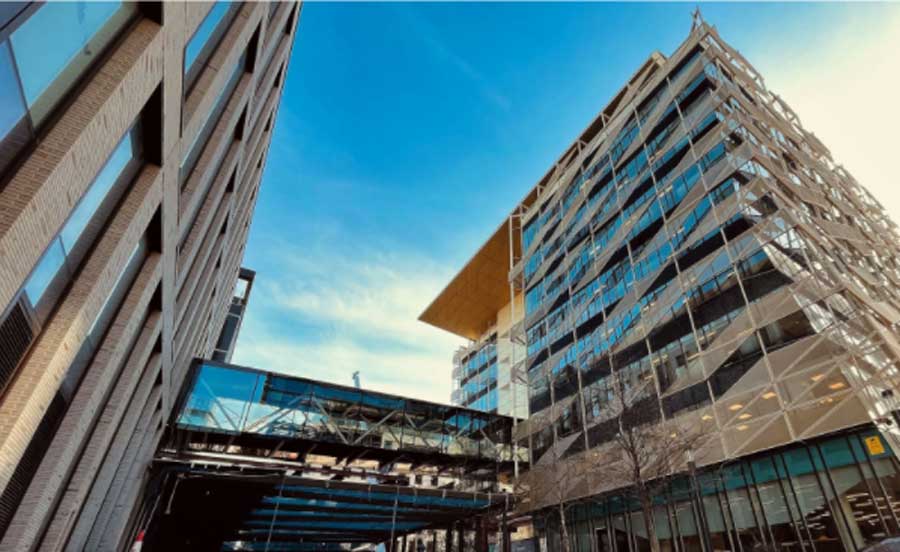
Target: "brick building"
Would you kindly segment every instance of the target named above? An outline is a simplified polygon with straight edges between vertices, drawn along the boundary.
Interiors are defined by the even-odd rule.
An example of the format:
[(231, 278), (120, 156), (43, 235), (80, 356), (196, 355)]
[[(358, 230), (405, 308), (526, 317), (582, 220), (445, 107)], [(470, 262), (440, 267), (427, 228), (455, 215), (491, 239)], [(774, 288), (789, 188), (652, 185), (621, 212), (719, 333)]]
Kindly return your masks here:
[(0, 550), (106, 550), (127, 548), (141, 512), (139, 505), (147, 467), (192, 357), (211, 357), (230, 305), (277, 112), (300, 12), (298, 3), (233, 3), (6, 3), (0, 9), (0, 78), (4, 112), (0, 124), (0, 438)]

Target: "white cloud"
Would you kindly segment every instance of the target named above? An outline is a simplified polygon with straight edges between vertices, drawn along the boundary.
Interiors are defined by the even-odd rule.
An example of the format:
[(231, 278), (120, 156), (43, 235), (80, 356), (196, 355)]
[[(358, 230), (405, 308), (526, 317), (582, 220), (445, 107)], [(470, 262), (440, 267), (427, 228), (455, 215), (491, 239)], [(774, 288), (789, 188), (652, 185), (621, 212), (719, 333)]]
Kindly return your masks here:
[(822, 33), (820, 43), (810, 44), (798, 52), (787, 52), (778, 48), (767, 49), (771, 57), (757, 60), (750, 59), (765, 77), (767, 86), (782, 97), (799, 116), (805, 128), (815, 133), (830, 150), (835, 161), (842, 165), (883, 204), (895, 221), (900, 221), (900, 188), (897, 184), (896, 160), (899, 154), (897, 134), (900, 129), (900, 55), (900, 6), (882, 5), (848, 9), (848, 15), (842, 22)]
[(445, 403), (450, 400), (452, 353), (464, 340), (417, 321), (418, 316), (451, 276), (428, 260), (389, 254), (370, 254), (363, 258), (279, 247), (279, 273), (290, 277), (274, 281), (267, 280), (264, 272), (259, 275), (250, 300), (250, 310), (241, 332), (234, 362), (263, 369), (351, 385), (353, 371), (360, 371), (363, 387)]

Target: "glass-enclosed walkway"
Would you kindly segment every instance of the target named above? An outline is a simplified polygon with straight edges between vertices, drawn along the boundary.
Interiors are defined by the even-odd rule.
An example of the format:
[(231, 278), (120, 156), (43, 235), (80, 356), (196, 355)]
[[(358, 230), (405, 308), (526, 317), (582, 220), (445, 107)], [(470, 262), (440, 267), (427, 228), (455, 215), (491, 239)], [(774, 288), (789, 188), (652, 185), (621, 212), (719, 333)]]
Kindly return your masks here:
[(488, 551), (487, 533), (502, 531), (495, 521), (514, 506), (512, 494), (499, 481), (511, 479), (514, 465), (511, 418), (467, 409), (199, 359), (193, 364), (154, 464), (138, 526), (146, 529), (145, 550), (347, 550), (362, 545), (384, 543), (389, 552), (406, 545), (406, 535), (427, 531), (460, 550), (467, 538), (477, 550)]

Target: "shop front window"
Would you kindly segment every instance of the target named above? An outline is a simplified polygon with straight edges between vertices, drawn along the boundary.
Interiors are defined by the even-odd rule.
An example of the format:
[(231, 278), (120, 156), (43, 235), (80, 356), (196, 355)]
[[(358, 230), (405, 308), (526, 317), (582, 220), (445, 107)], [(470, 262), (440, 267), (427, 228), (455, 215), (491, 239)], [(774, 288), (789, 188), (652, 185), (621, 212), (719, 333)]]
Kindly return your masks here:
[(845, 550), (834, 514), (819, 479), (813, 469), (812, 458), (808, 450), (804, 448), (784, 452), (783, 456), (795, 495), (799, 506), (800, 512), (818, 552), (841, 552)]
[(769, 530), (769, 536), (784, 550), (803, 550), (801, 543), (803, 536), (792, 511), (789, 506), (783, 491), (774, 462), (771, 457), (765, 457), (750, 463), (750, 471), (755, 484), (759, 499), (762, 506), (761, 512), (764, 517)]
[(733, 522), (735, 538), (739, 541), (741, 549), (749, 550), (765, 544), (765, 539), (761, 531), (758, 516), (750, 497), (742, 471), (741, 466), (737, 465), (722, 470), (723, 484), (723, 491), (731, 519)]
[(726, 509), (722, 508), (721, 482), (715, 473), (698, 476), (698, 484), (700, 488), (709, 536), (709, 541), (714, 550), (738, 550), (732, 538), (732, 525)]
[(877, 512), (877, 516), (887, 529), (889, 534), (896, 534), (900, 532), (900, 478), (895, 464), (890, 456), (890, 452), (886, 450), (882, 453), (873, 454), (865, 444), (865, 439), (881, 438), (876, 435), (869, 435), (865, 436), (855, 435), (848, 438), (854, 457), (866, 482), (868, 491), (872, 498), (872, 504), (865, 501), (858, 503), (859, 508), (865, 508), (870, 515), (873, 511)]
[[(822, 440), (725, 464), (698, 474), (696, 493), (689, 477), (674, 478), (654, 500), (653, 521), (656, 535), (662, 552), (703, 552), (708, 542), (710, 551), (752, 552), (763, 547), (784, 552), (831, 552), (861, 550), (900, 532), (900, 466), (881, 436), (873, 428), (861, 432)], [(603, 508), (580, 510), (581, 515), (572, 522), (578, 548), (585, 550), (588, 545), (599, 551), (640, 552), (652, 549), (643, 513), (636, 501), (614, 494), (602, 500)], [(578, 530), (587, 517), (590, 526)], [(585, 542), (592, 533), (595, 545)]]

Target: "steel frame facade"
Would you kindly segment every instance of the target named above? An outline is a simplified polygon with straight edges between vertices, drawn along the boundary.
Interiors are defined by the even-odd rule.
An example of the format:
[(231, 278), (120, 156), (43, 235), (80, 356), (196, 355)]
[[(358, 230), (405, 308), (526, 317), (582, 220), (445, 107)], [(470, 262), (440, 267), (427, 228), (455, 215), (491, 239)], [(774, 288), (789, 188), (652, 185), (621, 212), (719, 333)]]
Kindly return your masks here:
[[(898, 320), (898, 230), (875, 199), (832, 160), (826, 148), (801, 126), (791, 110), (764, 86), (761, 76), (699, 18), (687, 39), (668, 60), (657, 62), (630, 82), (614, 111), (602, 114), (602, 130), (586, 143), (580, 141), (533, 204), (519, 209), (510, 217), (510, 228), (520, 229), (524, 253), (511, 266), (511, 294), (525, 292), (527, 305), (541, 282), (561, 280), (565, 283), (526, 312), (518, 339), (528, 346), (528, 357), (517, 364), (514, 375), (529, 381), (531, 417), (518, 427), (517, 438), (529, 443), (534, 467), (528, 477), (559, 468), (556, 461), (602, 444), (604, 377), (625, 377), (626, 369), (638, 372), (631, 402), (654, 402), (663, 419), (683, 417), (707, 427), (712, 436), (704, 460), (713, 463), (863, 423), (876, 423), (895, 448), (899, 442), (890, 412), (896, 409), (890, 391), (896, 387), (898, 348), (892, 333)], [(726, 285), (735, 290), (737, 312), (710, 335), (702, 333), (710, 292), (721, 295)], [(616, 487), (616, 482), (573, 478), (569, 485), (572, 498)], [(703, 167), (694, 186), (672, 201), (673, 177), (700, 163)], [(692, 347), (666, 351), (662, 331), (682, 323)], [(663, 163), (681, 140), (683, 158), (662, 176), (646, 167)], [(618, 262), (627, 267), (606, 289), (589, 289)], [(659, 136), (660, 118), (673, 117), (676, 128), (662, 143), (647, 144)], [(699, 81), (707, 89), (685, 111), (684, 92)], [(535, 219), (555, 211), (555, 216), (530, 238), (524, 234)], [(747, 280), (762, 272), (780, 275), (760, 287)], [(638, 156), (647, 160), (636, 176), (626, 172)], [(702, 238), (717, 240), (698, 254), (689, 255)], [(746, 258), (761, 250), (756, 266), (747, 267)], [(636, 189), (650, 199), (636, 209)], [(739, 362), (743, 363), (725, 378), (716, 377)], [(721, 265), (718, 283), (708, 277)], [(659, 290), (661, 278), (670, 278), (668, 287)], [(755, 356), (740, 357), (741, 347)]]
[[(512, 381), (528, 386), (529, 419), (515, 425), (515, 441), (529, 450), (531, 469), (518, 478), (521, 512), (542, 512), (559, 502), (588, 501), (622, 489), (628, 482), (611, 478), (597, 458), (617, 463), (613, 440), (618, 422), (609, 405), (622, 387), (629, 412), (642, 412), (646, 419), (700, 431), (708, 437), (695, 453), (699, 467), (724, 465), (743, 458), (844, 431), (876, 430), (889, 449), (899, 450), (897, 387), (900, 346), (895, 336), (900, 315), (900, 234), (881, 206), (840, 164), (776, 94), (767, 89), (760, 74), (697, 13), (688, 37), (669, 58), (654, 53), (510, 215), (507, 221), (510, 301), (524, 295), (524, 310), (512, 314), (511, 337), (525, 352), (512, 360)], [(472, 298), (455, 298), (468, 274), (461, 273), (423, 315), (423, 320), (453, 329), (476, 327), (485, 316), (475, 311), (463, 317)], [(481, 251), (467, 266), (486, 263)]]

